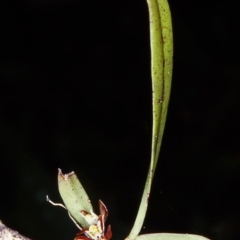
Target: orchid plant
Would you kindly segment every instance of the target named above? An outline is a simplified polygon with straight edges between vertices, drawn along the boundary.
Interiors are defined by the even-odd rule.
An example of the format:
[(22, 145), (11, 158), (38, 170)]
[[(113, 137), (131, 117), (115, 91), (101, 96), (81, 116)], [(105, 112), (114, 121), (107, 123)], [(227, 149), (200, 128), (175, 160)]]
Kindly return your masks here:
[[(125, 240), (207, 240), (207, 238), (201, 236), (189, 234), (157, 233), (139, 235), (141, 229), (144, 221), (148, 205), (152, 182), (159, 155), (165, 125), (170, 94), (173, 62), (173, 42), (171, 16), (169, 6), (167, 0), (147, 0), (149, 12), (150, 31), (151, 65), (153, 117), (152, 138), (151, 157), (150, 166), (144, 189), (142, 198), (137, 216), (131, 232)], [(57, 204), (53, 202), (47, 197), (47, 201), (56, 206), (60, 206), (66, 209), (70, 217), (73, 221), (80, 231), (76, 235), (75, 240), (110, 240), (112, 236), (111, 226), (105, 227), (105, 223), (108, 216), (108, 212), (107, 208), (101, 200), (99, 200), (99, 215), (95, 214), (89, 198), (83, 187), (74, 172), (67, 174), (63, 174), (59, 168), (58, 179), (58, 185), (59, 191), (65, 205), (61, 204)], [(6, 230), (7, 234), (13, 235), (2, 223), (0, 233)], [(28, 239), (26, 238), (16, 238), (16, 234), (14, 231), (15, 239)]]
[[(158, 233), (139, 235), (141, 229), (144, 221), (148, 205), (152, 182), (159, 155), (165, 125), (170, 94), (172, 74), (173, 58), (173, 43), (171, 15), (167, 0), (147, 0), (149, 12), (150, 32), (151, 63), (153, 118), (152, 137), (151, 160), (148, 174), (139, 209), (134, 225), (129, 235), (125, 240), (207, 240), (207, 238), (201, 236), (189, 234)], [(48, 201), (54, 205), (59, 205), (67, 209), (70, 217), (80, 230), (74, 240), (110, 240), (112, 235), (110, 224), (105, 232), (105, 224), (108, 214), (108, 210), (100, 199), (99, 204), (100, 215), (96, 215), (93, 210), (91, 203), (84, 189), (74, 172), (65, 175), (59, 170), (58, 178), (59, 192), (66, 206), (56, 204), (47, 198)]]

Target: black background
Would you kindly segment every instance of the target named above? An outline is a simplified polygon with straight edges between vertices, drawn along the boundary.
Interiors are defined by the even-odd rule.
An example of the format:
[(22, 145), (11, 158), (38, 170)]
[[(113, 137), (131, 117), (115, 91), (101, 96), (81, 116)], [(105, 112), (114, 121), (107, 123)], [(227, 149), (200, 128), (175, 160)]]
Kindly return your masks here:
[[(33, 239), (73, 239), (77, 230), (64, 210), (52, 206), (45, 201), (46, 194), (55, 202), (61, 202), (57, 187), (57, 168), (61, 168), (64, 173), (74, 170), (87, 190), (97, 212), (97, 200), (102, 199), (109, 209), (108, 223), (112, 225), (114, 240), (123, 239), (129, 233), (138, 209), (150, 157), (151, 123), (151, 90), (148, 15), (147, 6), (144, 0), (101, 1), (31, 0), (27, 2), (19, 1), (1, 2), (0, 81), (0, 126), (1, 196), (0, 219), (8, 226)], [(239, 6), (238, 1), (208, 0), (169, 0), (172, 12), (174, 35), (174, 61), (173, 84), (167, 122), (160, 159), (154, 181), (149, 209), (142, 233), (165, 232), (195, 233), (217, 240), (240, 240), (240, 150), (239, 146), (240, 130), (240, 61)]]

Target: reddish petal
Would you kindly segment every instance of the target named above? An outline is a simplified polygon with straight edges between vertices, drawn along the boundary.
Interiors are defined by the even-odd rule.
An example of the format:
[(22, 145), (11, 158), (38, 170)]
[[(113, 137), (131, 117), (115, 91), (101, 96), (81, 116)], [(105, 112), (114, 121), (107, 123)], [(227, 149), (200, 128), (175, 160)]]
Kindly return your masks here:
[(111, 239), (112, 236), (111, 225), (109, 225), (106, 232), (105, 237), (107, 240)]
[(104, 215), (100, 215), (98, 219), (100, 222), (100, 227), (102, 232), (105, 232), (105, 226)]
[(104, 218), (105, 222), (108, 216), (108, 211), (106, 207), (102, 201), (100, 199), (99, 201), (99, 205), (100, 215), (104, 215)]
[(83, 235), (80, 236), (78, 236), (73, 239), (75, 240), (93, 240)]

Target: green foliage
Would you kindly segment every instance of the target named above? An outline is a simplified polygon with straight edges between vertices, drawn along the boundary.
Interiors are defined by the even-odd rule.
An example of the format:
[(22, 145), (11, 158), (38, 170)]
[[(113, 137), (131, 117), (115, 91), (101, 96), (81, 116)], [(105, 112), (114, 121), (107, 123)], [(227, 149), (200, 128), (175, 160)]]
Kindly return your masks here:
[(208, 239), (201, 236), (185, 234), (161, 233), (138, 235), (141, 229), (147, 210), (151, 187), (153, 178), (159, 155), (166, 120), (169, 101), (171, 86), (173, 59), (173, 40), (172, 31), (171, 14), (167, 0), (147, 0), (149, 10), (150, 28), (151, 63), (152, 91), (153, 116), (152, 139), (151, 158), (149, 170), (138, 214), (133, 227), (127, 239), (134, 240), (206, 240)]
[(138, 240), (210, 240), (206, 238), (201, 236), (189, 234), (182, 234), (164, 233), (153, 233), (155, 234), (150, 234), (140, 235), (135, 239)]
[(152, 182), (159, 155), (165, 125), (170, 94), (172, 73), (173, 57), (173, 42), (172, 31), (171, 14), (167, 0), (147, 0), (149, 10), (150, 32), (151, 62), (152, 93), (152, 106), (153, 116), (152, 137), (151, 160), (148, 174), (142, 198), (137, 216), (133, 227), (128, 237), (130, 239), (135, 239), (138, 235), (142, 227), (146, 214), (151, 187)]
[(58, 186), (60, 194), (67, 209), (71, 215), (76, 221), (79, 224), (84, 228), (88, 226), (88, 225), (85, 220), (80, 214), (80, 210), (84, 210), (88, 212), (93, 209), (91, 203), (87, 194), (79, 180), (74, 172), (72, 172), (68, 174), (63, 175), (61, 171), (59, 168), (58, 179)]
[[(152, 137), (151, 158), (149, 170), (142, 198), (137, 216), (133, 227), (129, 235), (126, 240), (206, 240), (208, 239), (201, 236), (187, 234), (159, 233), (139, 235), (141, 229), (144, 221), (148, 205), (152, 182), (160, 151), (165, 125), (170, 95), (173, 63), (173, 45), (172, 26), (170, 9), (167, 0), (147, 0), (149, 12), (150, 32), (151, 62), (152, 94), (152, 108), (153, 116)], [(86, 223), (82, 216), (79, 214), (80, 210), (89, 211), (92, 207), (87, 195), (81, 184), (74, 173), (64, 175), (59, 171), (58, 180), (60, 193), (67, 209), (73, 217), (81, 226), (86, 227)]]

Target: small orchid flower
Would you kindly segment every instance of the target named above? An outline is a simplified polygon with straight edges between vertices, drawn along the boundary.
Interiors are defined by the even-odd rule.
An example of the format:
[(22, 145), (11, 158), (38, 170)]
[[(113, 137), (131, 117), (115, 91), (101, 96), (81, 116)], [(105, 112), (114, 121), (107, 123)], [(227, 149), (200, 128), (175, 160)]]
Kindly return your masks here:
[[(88, 226), (89, 227), (83, 228), (74, 220), (74, 219), (69, 212), (70, 217), (77, 227), (81, 230), (77, 235), (74, 240), (107, 240), (111, 239), (112, 235), (111, 226), (109, 225), (105, 235), (105, 222), (107, 218), (108, 214), (108, 210), (104, 204), (100, 199), (99, 202), (99, 206), (100, 214), (98, 217), (91, 208), (90, 213), (84, 210), (80, 210), (80, 215), (84, 218)], [(61, 204), (57, 204), (51, 201), (47, 195), (47, 201), (51, 203), (53, 205), (62, 207), (66, 209), (67, 210), (65, 206)]]
[(98, 217), (91, 209), (89, 213), (85, 211), (80, 211), (81, 214), (89, 225), (89, 227), (83, 229), (78, 233), (76, 238), (73, 240), (108, 240), (112, 237), (111, 226), (109, 225), (105, 235), (105, 222), (107, 218), (108, 214), (108, 211), (106, 207), (100, 199), (99, 202), (100, 215)]
[(105, 222), (108, 216), (108, 211), (106, 207), (103, 202), (99, 199), (99, 208), (100, 214), (99, 216), (94, 213), (92, 209), (92, 205), (90, 200), (82, 185), (73, 171), (67, 174), (62, 173), (61, 169), (58, 169), (58, 188), (61, 196), (65, 205), (52, 202), (47, 195), (47, 201), (53, 205), (62, 207), (68, 211), (69, 216), (78, 228), (80, 231), (77, 235), (74, 240), (109, 240), (112, 236), (111, 226), (109, 225), (105, 234)]

